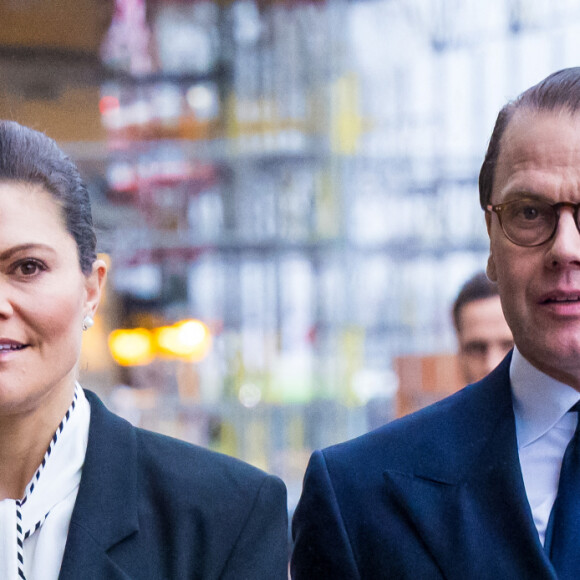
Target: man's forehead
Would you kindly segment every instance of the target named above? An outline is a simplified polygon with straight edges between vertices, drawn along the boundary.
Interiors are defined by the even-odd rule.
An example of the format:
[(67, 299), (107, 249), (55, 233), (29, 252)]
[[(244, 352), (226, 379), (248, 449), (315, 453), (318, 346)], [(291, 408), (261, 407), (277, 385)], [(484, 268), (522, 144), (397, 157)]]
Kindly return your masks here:
[[(553, 111), (523, 109), (517, 111), (511, 119), (501, 140), (493, 187), (494, 203), (498, 202), (498, 194), (506, 193), (505, 189), (511, 190), (536, 184), (541, 190), (544, 177), (550, 181), (564, 169), (568, 177), (580, 179), (580, 114), (558, 109)], [(570, 168), (578, 168), (578, 176), (570, 174)], [(542, 193), (529, 190), (528, 193)]]
[(500, 151), (499, 153), (500, 159), (506, 146), (522, 143), (528, 143), (535, 140), (539, 133), (547, 127), (553, 127), (562, 130), (575, 124), (580, 122), (580, 111), (572, 112), (568, 109), (564, 107), (560, 107), (553, 109), (538, 109), (527, 107), (519, 107), (513, 114), (506, 127), (500, 142)]

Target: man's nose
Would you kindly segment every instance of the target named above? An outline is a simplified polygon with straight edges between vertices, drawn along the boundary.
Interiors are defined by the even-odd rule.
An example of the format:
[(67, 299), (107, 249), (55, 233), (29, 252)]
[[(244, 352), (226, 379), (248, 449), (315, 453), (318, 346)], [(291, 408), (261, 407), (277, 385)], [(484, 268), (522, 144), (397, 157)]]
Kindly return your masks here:
[(546, 257), (546, 265), (549, 267), (555, 267), (573, 264), (580, 267), (580, 234), (576, 222), (573, 208), (568, 206), (560, 208), (560, 216), (554, 237), (550, 240)]

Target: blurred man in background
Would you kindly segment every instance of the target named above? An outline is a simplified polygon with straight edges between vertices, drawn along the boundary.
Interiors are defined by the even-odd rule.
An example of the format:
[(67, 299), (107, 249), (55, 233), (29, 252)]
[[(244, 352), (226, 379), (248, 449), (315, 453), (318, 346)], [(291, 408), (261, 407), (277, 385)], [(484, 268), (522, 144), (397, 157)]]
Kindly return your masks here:
[(480, 380), (498, 365), (513, 345), (513, 337), (502, 310), (497, 285), (489, 280), (484, 272), (479, 272), (464, 283), (453, 305), (452, 313), (458, 344), (458, 360), (463, 379), (466, 384)]

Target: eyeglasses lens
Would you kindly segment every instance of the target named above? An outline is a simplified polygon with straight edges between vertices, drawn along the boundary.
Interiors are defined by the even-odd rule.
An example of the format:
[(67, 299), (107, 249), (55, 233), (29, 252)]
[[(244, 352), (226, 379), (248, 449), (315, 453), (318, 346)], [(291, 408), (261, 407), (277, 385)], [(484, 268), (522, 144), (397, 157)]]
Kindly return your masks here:
[(536, 200), (516, 200), (516, 201), (505, 204), (502, 214), (502, 222), (505, 233), (514, 243), (526, 246), (531, 246), (543, 243), (550, 238), (554, 230), (557, 220), (557, 214), (555, 209), (550, 205), (544, 202)]

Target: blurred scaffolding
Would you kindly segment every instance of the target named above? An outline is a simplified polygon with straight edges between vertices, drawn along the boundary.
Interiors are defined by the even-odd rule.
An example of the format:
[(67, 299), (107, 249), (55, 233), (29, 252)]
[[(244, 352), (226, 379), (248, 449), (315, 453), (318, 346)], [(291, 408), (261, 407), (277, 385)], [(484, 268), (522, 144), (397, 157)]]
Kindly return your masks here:
[[(102, 142), (66, 143), (66, 147), (92, 177), (97, 225), (112, 265), (110, 287), (99, 325), (87, 353), (86, 380), (115, 376), (115, 383), (100, 384), (112, 404), (133, 422), (227, 452), (284, 477), (293, 503), (310, 451), (362, 433), (395, 417), (397, 388), (409, 389), (419, 405), (456, 388), (450, 304), (461, 282), (486, 264), (487, 246), (483, 215), (478, 204), (477, 175), (496, 114), (505, 101), (554, 70), (576, 64), (580, 53), (580, 6), (573, 0), (408, 0), (264, 2), (237, 0), (227, 3), (171, 1), (116, 0), (113, 18), (100, 50), (107, 73), (100, 90), (100, 116), (106, 136)], [(212, 343), (203, 359), (156, 354), (142, 364), (102, 365), (103, 353), (94, 345), (112, 330), (142, 328), (148, 331), (191, 318), (204, 322)], [(425, 366), (425, 355), (436, 358), (437, 364)]]

